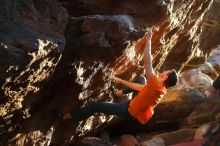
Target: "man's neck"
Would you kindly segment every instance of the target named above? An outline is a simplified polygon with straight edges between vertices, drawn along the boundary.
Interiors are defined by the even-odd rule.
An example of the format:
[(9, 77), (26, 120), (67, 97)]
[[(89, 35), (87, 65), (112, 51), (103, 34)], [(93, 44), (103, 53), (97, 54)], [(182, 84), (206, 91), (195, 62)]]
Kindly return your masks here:
[(163, 86), (164, 86), (164, 83), (165, 81), (159, 77), (158, 76), (159, 83), (160, 81)]

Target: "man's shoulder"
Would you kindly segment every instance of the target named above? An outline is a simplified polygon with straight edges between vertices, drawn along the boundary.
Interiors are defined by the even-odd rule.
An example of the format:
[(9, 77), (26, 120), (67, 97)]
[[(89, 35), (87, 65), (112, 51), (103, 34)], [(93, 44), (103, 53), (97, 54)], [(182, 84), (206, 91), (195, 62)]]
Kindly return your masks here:
[(154, 75), (150, 77), (149, 80), (149, 85), (150, 83), (152, 87), (158, 91), (163, 91), (163, 93), (166, 89), (165, 86), (161, 83), (156, 75)]
[(158, 81), (159, 83), (158, 77), (155, 75), (153, 75), (149, 77), (148, 80), (149, 81), (153, 82)]

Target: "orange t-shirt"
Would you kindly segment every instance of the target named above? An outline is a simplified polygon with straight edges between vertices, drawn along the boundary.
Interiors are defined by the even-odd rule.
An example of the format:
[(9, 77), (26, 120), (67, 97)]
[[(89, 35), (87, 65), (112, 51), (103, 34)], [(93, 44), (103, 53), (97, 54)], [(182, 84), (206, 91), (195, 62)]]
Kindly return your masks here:
[(141, 123), (143, 124), (147, 122), (152, 116), (154, 111), (154, 107), (158, 104), (161, 99), (165, 94), (166, 93), (166, 89), (161, 83), (155, 75), (153, 76), (152, 76), (147, 80), (147, 84), (145, 86), (138, 94), (138, 95), (131, 100), (128, 109), (129, 113)]

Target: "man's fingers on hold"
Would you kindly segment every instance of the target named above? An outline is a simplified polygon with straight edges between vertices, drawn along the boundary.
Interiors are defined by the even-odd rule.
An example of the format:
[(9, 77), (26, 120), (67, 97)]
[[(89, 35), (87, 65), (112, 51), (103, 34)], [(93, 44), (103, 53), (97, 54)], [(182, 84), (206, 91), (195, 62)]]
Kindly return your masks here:
[(209, 98), (210, 97), (210, 93), (207, 91), (205, 91), (205, 95)]

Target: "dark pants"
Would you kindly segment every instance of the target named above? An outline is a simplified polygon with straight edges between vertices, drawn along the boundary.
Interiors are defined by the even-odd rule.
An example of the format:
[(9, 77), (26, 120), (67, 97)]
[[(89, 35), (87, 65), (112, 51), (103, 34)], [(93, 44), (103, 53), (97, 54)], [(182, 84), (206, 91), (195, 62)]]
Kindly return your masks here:
[[(97, 113), (103, 113), (109, 115), (115, 115), (128, 119), (134, 119), (130, 114), (128, 111), (129, 101), (121, 103), (117, 103), (99, 102), (95, 102), (88, 105), (84, 107), (79, 109), (72, 112), (72, 118), (74, 123), (77, 123), (88, 118), (94, 114)], [(135, 78), (136, 83), (141, 83), (146, 82), (146, 78), (142, 76), (141, 75), (141, 79), (137, 78), (136, 80)], [(125, 93), (129, 92), (129, 93), (134, 91), (126, 88), (127, 92)], [(145, 81), (145, 82), (143, 81), (144, 79)], [(140, 82), (137, 82), (138, 81)]]
[(128, 109), (129, 101), (122, 103), (117, 103), (99, 102), (95, 102), (88, 105), (73, 112), (72, 113), (73, 122), (76, 123), (77, 123), (83, 120), (88, 118), (94, 114), (97, 113), (103, 113), (109, 115), (116, 115), (124, 118), (131, 119), (132, 119), (132, 116), (129, 114)]

